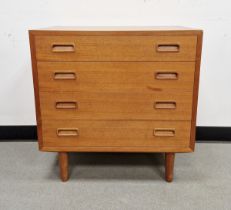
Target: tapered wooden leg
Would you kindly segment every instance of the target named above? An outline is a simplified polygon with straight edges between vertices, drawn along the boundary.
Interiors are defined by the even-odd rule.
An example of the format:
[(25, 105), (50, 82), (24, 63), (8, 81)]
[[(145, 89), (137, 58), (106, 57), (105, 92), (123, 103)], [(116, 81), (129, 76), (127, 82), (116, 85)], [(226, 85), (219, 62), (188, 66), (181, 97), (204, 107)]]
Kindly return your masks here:
[(172, 182), (173, 178), (174, 165), (175, 153), (165, 153), (165, 178), (167, 182)]
[(69, 177), (68, 176), (68, 153), (66, 152), (59, 152), (59, 162), (60, 172), (60, 176), (61, 180), (65, 182), (66, 181), (67, 181)]

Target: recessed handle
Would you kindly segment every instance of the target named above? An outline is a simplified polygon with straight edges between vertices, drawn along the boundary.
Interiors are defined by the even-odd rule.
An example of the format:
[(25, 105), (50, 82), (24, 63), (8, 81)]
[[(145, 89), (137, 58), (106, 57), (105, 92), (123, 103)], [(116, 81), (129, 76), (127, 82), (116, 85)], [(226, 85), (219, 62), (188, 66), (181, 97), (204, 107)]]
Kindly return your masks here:
[(56, 109), (77, 109), (77, 102), (73, 101), (57, 101), (55, 105)]
[(153, 135), (159, 137), (171, 137), (175, 136), (175, 128), (155, 128), (153, 132)]
[(157, 47), (157, 52), (179, 52), (180, 50), (180, 45), (178, 44), (158, 44)]
[(77, 128), (58, 128), (57, 131), (57, 136), (64, 137), (62, 136), (66, 137), (71, 136), (69, 137), (74, 136), (79, 136), (79, 133)]
[(57, 80), (75, 80), (76, 78), (76, 73), (74, 72), (54, 72), (54, 79)]
[(178, 73), (174, 72), (159, 72), (155, 73), (155, 79), (160, 80), (177, 80), (178, 78)]
[(156, 101), (154, 104), (154, 108), (157, 109), (176, 109), (176, 102), (174, 101)]
[(62, 44), (52, 44), (52, 52), (74, 52), (75, 50), (75, 45), (72, 43), (64, 43)]

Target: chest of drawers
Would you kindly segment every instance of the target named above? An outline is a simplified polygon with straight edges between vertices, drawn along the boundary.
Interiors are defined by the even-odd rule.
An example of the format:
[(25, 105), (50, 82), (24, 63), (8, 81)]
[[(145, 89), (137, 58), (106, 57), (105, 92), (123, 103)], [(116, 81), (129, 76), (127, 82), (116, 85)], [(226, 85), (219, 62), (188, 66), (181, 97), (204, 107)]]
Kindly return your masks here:
[(193, 152), (195, 142), (195, 129), (202, 40), (202, 31), (198, 30), (180, 27), (114, 28), (75, 28), (55, 27), (39, 30), (33, 30), (29, 31), (32, 60), (33, 76), (35, 95), (39, 147), (41, 151), (59, 152), (60, 174), (62, 181), (68, 180), (68, 152), (161, 152), (165, 154), (166, 181), (172, 181), (175, 152)]

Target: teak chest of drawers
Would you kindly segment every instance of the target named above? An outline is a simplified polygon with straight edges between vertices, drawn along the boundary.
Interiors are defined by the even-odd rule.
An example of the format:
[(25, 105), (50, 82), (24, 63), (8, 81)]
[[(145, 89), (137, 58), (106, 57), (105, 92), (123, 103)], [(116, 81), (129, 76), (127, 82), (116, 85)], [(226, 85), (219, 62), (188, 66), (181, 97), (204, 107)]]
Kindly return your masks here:
[(60, 174), (63, 181), (68, 180), (68, 152), (161, 152), (165, 153), (166, 180), (171, 182), (173, 177), (174, 157), (176, 152), (193, 152), (195, 142), (195, 128), (200, 64), (202, 43), (202, 31), (181, 27), (172, 27), (102, 28), (68, 28), (57, 27), (40, 30), (33, 30), (29, 31), (32, 61), (39, 145), (41, 151), (59, 152)]

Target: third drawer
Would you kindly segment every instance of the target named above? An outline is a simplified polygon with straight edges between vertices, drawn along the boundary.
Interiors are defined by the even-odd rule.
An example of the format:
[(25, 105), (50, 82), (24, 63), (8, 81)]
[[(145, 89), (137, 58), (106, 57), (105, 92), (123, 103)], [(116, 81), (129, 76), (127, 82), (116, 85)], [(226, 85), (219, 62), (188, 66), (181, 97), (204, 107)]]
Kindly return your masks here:
[(180, 91), (174, 92), (162, 91), (138, 92), (123, 91), (107, 92), (93, 90), (89, 92), (82, 91), (76, 92), (40, 92), (40, 102), (42, 119), (72, 119), (99, 120), (108, 119), (117, 120), (119, 119), (136, 120), (191, 120), (192, 108), (192, 92), (187, 92)]

